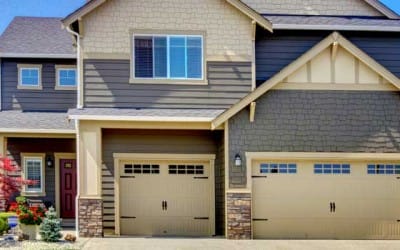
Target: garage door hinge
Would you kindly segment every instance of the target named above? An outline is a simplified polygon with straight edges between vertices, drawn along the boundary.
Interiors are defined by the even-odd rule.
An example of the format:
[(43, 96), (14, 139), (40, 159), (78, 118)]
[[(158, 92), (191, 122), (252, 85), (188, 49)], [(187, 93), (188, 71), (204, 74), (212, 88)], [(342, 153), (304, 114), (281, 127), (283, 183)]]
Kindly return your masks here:
[(268, 219), (264, 218), (254, 218), (251, 220), (256, 221), (268, 221)]
[(135, 176), (120, 176), (120, 178), (135, 178)]
[(132, 216), (122, 216), (119, 218), (124, 219), (136, 219), (136, 217)]
[(252, 178), (267, 178), (267, 176), (252, 176)]
[(192, 177), (195, 179), (208, 179), (208, 177)]
[(210, 218), (208, 217), (194, 217), (195, 220), (207, 220)]

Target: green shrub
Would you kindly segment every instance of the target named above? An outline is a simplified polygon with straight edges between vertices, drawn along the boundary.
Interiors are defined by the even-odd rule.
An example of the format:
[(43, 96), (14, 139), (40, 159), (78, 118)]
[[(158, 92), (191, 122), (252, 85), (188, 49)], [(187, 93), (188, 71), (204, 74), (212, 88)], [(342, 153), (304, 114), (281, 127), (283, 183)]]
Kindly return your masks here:
[(0, 219), (0, 235), (2, 235), (5, 230), (6, 232), (6, 230), (8, 226), (4, 220), (2, 219)]
[(9, 230), (10, 228), (8, 224), (8, 218), (11, 216), (17, 216), (16, 213), (12, 212), (0, 212), (0, 220), (2, 220), (3, 221), (5, 225), (3, 231), (1, 231), (1, 224), (0, 226), (0, 230), (1, 232)]

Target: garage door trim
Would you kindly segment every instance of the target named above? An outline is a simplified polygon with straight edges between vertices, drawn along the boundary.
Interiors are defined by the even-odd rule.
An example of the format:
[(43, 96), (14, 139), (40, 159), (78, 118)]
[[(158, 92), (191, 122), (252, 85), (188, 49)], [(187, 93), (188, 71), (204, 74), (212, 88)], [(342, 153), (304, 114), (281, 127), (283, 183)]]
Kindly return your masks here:
[(210, 211), (211, 235), (215, 235), (215, 187), (214, 168), (215, 154), (169, 154), (147, 153), (113, 153), (114, 163), (114, 170), (115, 208), (115, 234), (120, 236), (120, 207), (119, 174), (117, 175), (119, 172), (120, 162), (126, 160), (147, 160), (162, 161), (173, 160), (180, 161), (184, 160), (203, 161), (209, 161), (210, 167), (210, 173), (209, 173), (211, 185), (210, 192), (211, 199), (210, 200)]

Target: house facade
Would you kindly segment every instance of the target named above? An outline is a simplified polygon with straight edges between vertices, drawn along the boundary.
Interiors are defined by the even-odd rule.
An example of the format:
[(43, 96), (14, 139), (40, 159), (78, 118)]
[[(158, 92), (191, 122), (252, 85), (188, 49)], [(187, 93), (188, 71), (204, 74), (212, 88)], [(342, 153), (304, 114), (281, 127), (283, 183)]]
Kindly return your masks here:
[[(56, 208), (58, 215), (73, 226), (75, 215), (75, 201), (76, 191), (69, 186), (76, 180), (76, 135), (74, 121), (68, 121), (67, 110), (76, 107), (76, 53), (73, 47), (73, 40), (67, 32), (61, 29), (61, 23), (60, 18), (15, 17), (0, 38), (1, 91), (0, 134), (1, 150), (0, 155), (8, 157), (19, 167), (21, 171), (10, 175), (20, 175), (26, 179), (37, 180), (36, 184), (23, 187), (21, 193), (29, 199), (42, 201), (46, 206), (52, 206)], [(1, 209), (6, 209), (2, 198)]]
[[(164, 1), (92, 0), (62, 20), (64, 28), (70, 33), (76, 48), (77, 85), (75, 106), (68, 107), (68, 119), (74, 122), (76, 141), (77, 169), (76, 180), (76, 207), (77, 229), (81, 236), (100, 237), (106, 234), (124, 235), (203, 236), (224, 235), (230, 239), (273, 238), (398, 239), (400, 191), (398, 180), (400, 173), (400, 95), (400, 17), (377, 1), (363, 0), (325, 2), (311, 0), (296, 3), (271, 0), (261, 1), (246, 0)], [(7, 140), (7, 148), (19, 141)], [(64, 161), (57, 157), (56, 166)], [(2, 100), (8, 94), (2, 90)]]

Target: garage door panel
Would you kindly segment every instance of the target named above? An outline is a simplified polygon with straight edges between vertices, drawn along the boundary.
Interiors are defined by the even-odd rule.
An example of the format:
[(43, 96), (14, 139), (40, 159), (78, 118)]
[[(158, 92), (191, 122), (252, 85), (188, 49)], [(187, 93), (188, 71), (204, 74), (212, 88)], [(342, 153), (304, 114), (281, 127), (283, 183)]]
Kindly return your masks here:
[(367, 219), (371, 218), (388, 219), (396, 219), (399, 215), (399, 209), (400, 205), (398, 199), (360, 199), (355, 197), (350, 199), (335, 198), (336, 210), (334, 216), (338, 218), (354, 218)]
[(337, 218), (331, 225), (334, 231), (334, 238), (343, 239), (398, 239), (400, 234), (398, 222), (392, 220), (378, 219), (370, 219), (366, 218), (362, 220), (358, 219), (351, 218)]
[(330, 226), (331, 224), (331, 219), (319, 219), (297, 218), (287, 218), (283, 219), (273, 219), (266, 221), (253, 221), (254, 229), (254, 238), (263, 239), (305, 239), (309, 238), (314, 239), (329, 237), (333, 237), (333, 232)]

